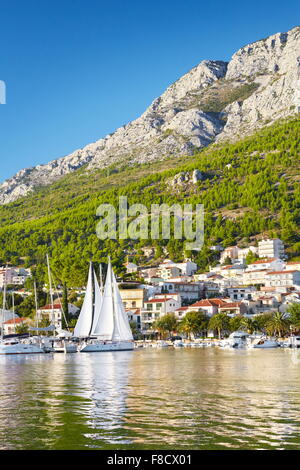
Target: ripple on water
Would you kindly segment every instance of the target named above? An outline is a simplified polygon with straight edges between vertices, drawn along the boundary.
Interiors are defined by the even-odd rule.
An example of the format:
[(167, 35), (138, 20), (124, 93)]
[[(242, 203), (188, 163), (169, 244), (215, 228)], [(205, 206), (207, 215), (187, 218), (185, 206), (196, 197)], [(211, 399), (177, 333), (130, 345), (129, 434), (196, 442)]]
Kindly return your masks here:
[(296, 363), (295, 358), (282, 350), (266, 351), (224, 351), (216, 349), (205, 350), (164, 351), (152, 350), (95, 354), (27, 356), (22, 358), (10, 357), (0, 359), (0, 449), (48, 449), (125, 448), (268, 449), (299, 449), (300, 401), (300, 364)]

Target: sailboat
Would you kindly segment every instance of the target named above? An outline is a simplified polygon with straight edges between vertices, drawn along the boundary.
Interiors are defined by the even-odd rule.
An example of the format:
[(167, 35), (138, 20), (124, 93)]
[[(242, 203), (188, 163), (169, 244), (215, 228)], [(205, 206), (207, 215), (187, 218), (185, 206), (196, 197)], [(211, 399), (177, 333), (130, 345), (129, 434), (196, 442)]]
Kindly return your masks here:
[(42, 348), (40, 344), (35, 344), (31, 338), (29, 338), (26, 340), (19, 340), (19, 338), (4, 338), (5, 309), (6, 305), (6, 272), (5, 275), (4, 283), (3, 300), (3, 304), (1, 320), (2, 319), (1, 331), (0, 348), (0, 355), (21, 354), (41, 354), (45, 352), (43, 348)]
[(74, 336), (84, 339), (79, 347), (80, 352), (122, 351), (134, 349), (134, 345), (133, 338), (127, 315), (124, 308), (119, 290), (110, 260), (109, 260), (104, 291), (102, 294), (97, 278), (91, 262), (89, 273), (88, 283), (85, 297), (81, 312), (74, 331)]

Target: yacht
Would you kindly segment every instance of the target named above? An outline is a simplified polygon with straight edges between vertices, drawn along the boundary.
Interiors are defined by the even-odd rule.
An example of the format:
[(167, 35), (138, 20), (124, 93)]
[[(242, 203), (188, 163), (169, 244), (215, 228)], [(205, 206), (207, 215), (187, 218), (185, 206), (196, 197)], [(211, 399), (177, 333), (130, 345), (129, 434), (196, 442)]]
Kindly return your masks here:
[(0, 345), (0, 355), (21, 354), (41, 354), (46, 353), (44, 349), (41, 345), (28, 342), (28, 343), (19, 340), (14, 338), (6, 339), (1, 340)]
[(250, 340), (249, 344), (248, 345), (249, 348), (261, 349), (265, 349), (276, 348), (280, 347), (280, 343), (276, 340), (267, 338), (267, 337), (263, 335), (258, 337), (257, 337), (254, 339)]
[(103, 294), (102, 294), (92, 263), (90, 263), (88, 282), (85, 298), (83, 304), (73, 335), (81, 340), (78, 350), (82, 353), (87, 352), (120, 351), (134, 350), (134, 342), (127, 314), (126, 314), (119, 290), (113, 270), (109, 258), (106, 280)]
[(219, 344), (220, 347), (229, 348), (239, 349), (243, 349), (247, 348), (249, 334), (243, 331), (236, 331), (232, 333), (231, 333), (228, 338), (220, 341)]

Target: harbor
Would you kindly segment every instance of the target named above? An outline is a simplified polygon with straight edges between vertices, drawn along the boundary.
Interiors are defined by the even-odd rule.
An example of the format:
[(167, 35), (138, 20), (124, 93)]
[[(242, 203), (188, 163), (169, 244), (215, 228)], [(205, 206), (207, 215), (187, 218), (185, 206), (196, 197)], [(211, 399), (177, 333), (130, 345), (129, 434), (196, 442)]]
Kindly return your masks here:
[(209, 449), (213, 450), (232, 449), (295, 449), (299, 446), (300, 380), (299, 375), (300, 351), (295, 349), (246, 350), (213, 348), (155, 349), (150, 348), (132, 351), (78, 354), (49, 354), (0, 357), (0, 435), (1, 449), (74, 449)]

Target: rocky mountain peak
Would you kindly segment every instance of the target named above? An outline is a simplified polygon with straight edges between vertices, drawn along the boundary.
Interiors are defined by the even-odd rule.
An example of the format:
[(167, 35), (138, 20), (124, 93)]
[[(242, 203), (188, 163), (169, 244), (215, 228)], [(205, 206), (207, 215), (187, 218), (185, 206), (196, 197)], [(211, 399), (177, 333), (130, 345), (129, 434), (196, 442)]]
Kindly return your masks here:
[(86, 165), (88, 171), (113, 165), (149, 162), (171, 156), (191, 155), (200, 148), (216, 140), (231, 139), (253, 132), (255, 129), (271, 123), (279, 118), (288, 116), (300, 111), (300, 27), (296, 27), (286, 33), (278, 33), (243, 47), (234, 54), (229, 62), (204, 60), (170, 86), (160, 97), (156, 98), (139, 118), (118, 129), (113, 133), (64, 157), (49, 163), (21, 171), (0, 186), (0, 204), (5, 204), (25, 195), (36, 187), (54, 182), (63, 176)]

